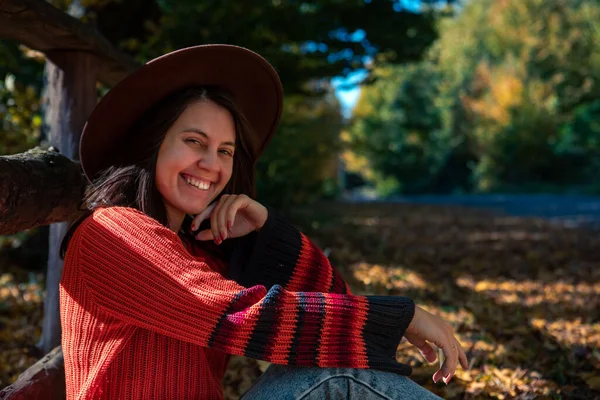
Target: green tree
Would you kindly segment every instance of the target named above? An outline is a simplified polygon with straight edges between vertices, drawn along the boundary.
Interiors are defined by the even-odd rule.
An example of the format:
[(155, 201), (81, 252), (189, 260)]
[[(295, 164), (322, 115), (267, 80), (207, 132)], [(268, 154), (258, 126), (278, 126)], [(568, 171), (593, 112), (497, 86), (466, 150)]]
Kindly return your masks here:
[[(436, 123), (429, 128), (428, 147), (422, 147), (420, 157), (414, 158), (414, 148), (399, 146), (403, 151), (381, 151), (380, 160), (371, 160), (371, 164), (384, 177), (394, 177), (401, 181), (400, 188), (405, 191), (412, 187), (438, 191), (450, 181), (455, 189), (496, 190), (524, 190), (528, 188), (547, 188), (551, 185), (575, 185), (589, 182), (592, 170), (597, 168), (598, 151), (591, 122), (596, 114), (595, 102), (600, 94), (600, 30), (596, 27), (600, 16), (600, 3), (593, 1), (574, 0), (557, 2), (537, 0), (481, 0), (466, 3), (457, 17), (444, 19), (440, 23), (440, 37), (428, 52), (426, 59), (414, 68), (432, 71), (427, 75), (413, 75), (408, 71), (400, 69), (379, 86), (390, 93), (387, 98), (404, 100), (386, 102), (365, 115), (359, 113), (353, 129), (372, 142), (383, 142), (380, 146), (404, 144), (412, 135), (406, 131), (406, 121), (387, 117), (410, 113), (412, 120), (421, 121), (425, 115)], [(360, 101), (369, 102), (373, 89), (368, 88)], [(434, 178), (429, 180), (432, 184), (423, 186), (422, 181), (432, 170)], [(422, 88), (417, 91), (410, 91), (410, 85)], [(361, 143), (354, 143), (358, 150), (365, 146)], [(429, 163), (431, 169), (423, 168), (423, 163)], [(430, 107), (422, 106), (425, 97)], [(411, 167), (417, 174), (410, 175)]]
[(260, 199), (274, 206), (285, 209), (297, 204), (305, 204), (328, 195), (336, 195), (337, 185), (337, 168), (340, 132), (343, 124), (339, 104), (332, 93), (326, 96), (317, 98), (297, 95), (285, 99), (283, 122), (276, 135), (257, 165), (257, 188)]
[(129, 3), (141, 4), (141, 0), (126, 2), (89, 0), (86, 18), (93, 23), (114, 43), (143, 61), (177, 48), (205, 43), (227, 43), (241, 45), (259, 52), (277, 67), (287, 93), (304, 92), (308, 81), (341, 75), (364, 66), (365, 56), (374, 56), (375, 52), (385, 53), (397, 63), (419, 59), (425, 49), (436, 37), (433, 18), (429, 13), (417, 14), (406, 11), (394, 11), (396, 0), (321, 0), (309, 2), (294, 0), (276, 0), (267, 2), (262, 0), (207, 0), (199, 2), (195, 0), (157, 0), (144, 2), (142, 21), (139, 15), (139, 8)]
[[(431, 190), (447, 155), (448, 144), (443, 136), (440, 111), (434, 102), (438, 95), (439, 74), (429, 62), (415, 65), (383, 68), (374, 71), (375, 83), (364, 89), (356, 108), (354, 122), (349, 130), (349, 141), (352, 149), (370, 161), (368, 165), (379, 173), (371, 176), (371, 180), (378, 186), (380, 193), (389, 192), (391, 188), (404, 193), (411, 193)], [(347, 161), (348, 167), (356, 173), (363, 166), (354, 167)], [(385, 178), (382, 183), (378, 183), (381, 178)]]
[[(465, 111), (462, 123), (468, 127), (464, 134), (468, 135), (474, 154), (478, 161), (473, 176), (477, 188), (481, 190), (514, 190), (533, 185), (533, 188), (550, 184), (561, 185), (582, 183), (588, 176), (585, 172), (596, 155), (590, 148), (586, 157), (573, 158), (575, 148), (567, 148), (567, 143), (581, 142), (578, 132), (571, 131), (572, 141), (562, 137), (567, 133), (562, 127), (574, 119), (574, 110), (596, 99), (600, 93), (599, 34), (596, 24), (600, 13), (598, 2), (585, 1), (545, 2), (538, 0), (517, 1), (509, 0), (501, 2), (484, 1), (469, 7), (463, 16), (445, 27), (451, 36), (476, 37), (476, 41), (463, 41), (456, 55), (476, 54), (471, 65), (453, 80), (455, 96)], [(447, 75), (454, 61), (444, 44), (448, 44), (443, 28), (440, 43), (436, 47), (440, 67)], [(465, 35), (465, 27), (473, 29)]]
[(40, 82), (38, 77), (42, 67), (40, 63), (26, 57), (23, 53), (15, 44), (0, 41), (0, 155), (22, 152), (34, 146), (39, 142), (42, 123), (39, 95)]

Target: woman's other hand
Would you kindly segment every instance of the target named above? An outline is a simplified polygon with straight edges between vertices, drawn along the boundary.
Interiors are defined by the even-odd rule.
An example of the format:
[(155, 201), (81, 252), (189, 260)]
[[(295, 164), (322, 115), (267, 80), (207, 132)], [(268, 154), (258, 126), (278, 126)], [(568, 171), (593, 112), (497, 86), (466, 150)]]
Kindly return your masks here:
[(253, 231), (259, 231), (264, 225), (267, 219), (268, 211), (266, 207), (247, 196), (243, 195), (222, 195), (220, 199), (209, 206), (201, 213), (195, 216), (192, 222), (191, 227), (192, 231), (197, 230), (203, 220), (210, 218), (211, 222), (211, 229), (207, 229), (200, 232), (196, 235), (196, 239), (201, 240), (213, 240), (218, 244), (228, 238), (234, 238), (244, 236)]
[(462, 347), (455, 337), (451, 325), (439, 317), (428, 312), (417, 306), (416, 305), (413, 319), (405, 332), (404, 337), (412, 344), (418, 348), (428, 362), (432, 362), (436, 361), (437, 357), (436, 353), (428, 342), (430, 342), (441, 348), (446, 358), (441, 368), (434, 373), (433, 377), (433, 381), (437, 383), (441, 378), (446, 384), (451, 380), (454, 375), (459, 361), (463, 369), (468, 369), (468, 363), (466, 355)]

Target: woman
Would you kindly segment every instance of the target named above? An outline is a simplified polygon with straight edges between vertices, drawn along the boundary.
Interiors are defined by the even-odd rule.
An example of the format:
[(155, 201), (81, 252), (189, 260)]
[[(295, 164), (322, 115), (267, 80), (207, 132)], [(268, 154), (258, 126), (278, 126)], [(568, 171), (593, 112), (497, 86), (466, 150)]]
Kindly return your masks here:
[(85, 126), (80, 145), (80, 159), (86, 175), (92, 182), (85, 195), (82, 216), (73, 224), (63, 242), (64, 270), (61, 285), (61, 316), (68, 399), (222, 399), (221, 383), (230, 354), (243, 355), (290, 367), (272, 366), (244, 398), (322, 398), (343, 390), (342, 398), (418, 398), (435, 397), (405, 377), (412, 369), (395, 361), (396, 348), (403, 335), (432, 363), (436, 357), (427, 340), (443, 348), (447, 358), (441, 369), (434, 374), (434, 381), (451, 379), (458, 362), (466, 368), (466, 357), (447, 323), (421, 309), (406, 297), (354, 296), (323, 254), (306, 237), (272, 211), (254, 200), (254, 163), (271, 138), (281, 117), (282, 91), (276, 72), (264, 59), (247, 49), (224, 45), (204, 45), (177, 51), (151, 61), (111, 90), (99, 103)]

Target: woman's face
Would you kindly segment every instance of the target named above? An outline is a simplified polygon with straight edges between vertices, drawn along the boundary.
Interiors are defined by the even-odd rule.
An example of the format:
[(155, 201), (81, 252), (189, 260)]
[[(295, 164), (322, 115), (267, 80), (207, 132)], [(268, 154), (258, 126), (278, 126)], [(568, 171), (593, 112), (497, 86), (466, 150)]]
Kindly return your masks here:
[(210, 100), (202, 100), (190, 104), (168, 130), (159, 150), (156, 165), (156, 185), (164, 200), (169, 220), (180, 224), (186, 214), (197, 214), (203, 211), (220, 193), (231, 179), (236, 136), (234, 120), (228, 111)]

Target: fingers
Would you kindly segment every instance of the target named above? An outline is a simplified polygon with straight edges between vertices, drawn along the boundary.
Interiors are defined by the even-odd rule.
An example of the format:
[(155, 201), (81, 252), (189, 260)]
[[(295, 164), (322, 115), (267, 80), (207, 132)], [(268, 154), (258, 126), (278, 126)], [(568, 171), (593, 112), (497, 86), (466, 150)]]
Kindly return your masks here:
[(212, 232), (210, 229), (206, 229), (196, 234), (195, 238), (198, 240), (206, 241), (207, 240), (214, 240), (214, 237)]
[(441, 379), (447, 384), (451, 378), (456, 368), (458, 358), (458, 354), (455, 342), (455, 340), (448, 340), (445, 344), (441, 346), (445, 359), (440, 369), (434, 373), (433, 377), (433, 381), (437, 383)]
[(227, 209), (224, 213), (224, 219), (225, 219), (224, 223), (226, 228), (227, 234), (231, 233), (231, 228), (233, 227), (238, 210), (244, 206), (244, 199), (241, 197), (237, 197), (234, 201), (230, 203)]
[(469, 366), (468, 365), (468, 361), (464, 350), (456, 338), (453, 338), (455, 346), (456, 351), (457, 359), (451, 372), (450, 376), (447, 377), (446, 382), (447, 383), (450, 381), (455, 374), (456, 369), (459, 363), (462, 367), (463, 369), (467, 370)]
[(454, 375), (459, 362), (464, 369), (468, 369), (468, 363), (466, 355), (459, 342), (453, 337), (448, 344), (442, 347), (443, 352), (446, 358), (441, 367), (433, 376), (433, 380), (437, 383), (441, 378), (444, 383), (448, 384)]
[(429, 362), (435, 361), (435, 354), (432, 349), (425, 347), (425, 341), (429, 341), (440, 349), (439, 351), (440, 369), (434, 373), (433, 380), (437, 383), (441, 378), (446, 384), (451, 380), (454, 375), (459, 362), (464, 369), (468, 369), (468, 361), (465, 352), (455, 336), (452, 326), (441, 318), (426, 311), (417, 306), (415, 309), (415, 314), (411, 323), (405, 332), (404, 337), (418, 348)]
[(436, 353), (430, 344), (424, 339), (418, 336), (412, 335), (405, 335), (406, 339), (413, 345), (417, 348), (426, 360), (431, 363), (435, 362), (437, 358)]
[(219, 219), (221, 210), (229, 197), (228, 195), (223, 195), (219, 200), (215, 208), (211, 214), (211, 230), (213, 234), (216, 244), (220, 244), (222, 242), (223, 238), (221, 234), (221, 230), (219, 228)]
[(199, 240), (214, 240), (216, 244), (220, 244), (230, 236), (231, 231), (237, 211), (243, 206), (243, 196), (229, 195), (223, 195), (220, 199), (194, 218), (192, 225), (197, 228), (202, 220), (210, 218), (211, 226), (209, 230), (202, 231), (195, 236)]
[(218, 213), (218, 208), (221, 204), (221, 200), (215, 202), (210, 205), (203, 211), (195, 216), (191, 224), (191, 230), (193, 231), (197, 230), (200, 226), (201, 222), (211, 217), (211, 229), (207, 229), (200, 232), (196, 234), (195, 238), (198, 240), (217, 240), (218, 236), (218, 231), (212, 228), (216, 225), (213, 221), (214, 216)]
[(203, 221), (209, 217), (217, 204), (217, 202), (215, 202), (210, 205), (203, 211), (195, 216), (192, 221), (191, 225), (192, 231), (194, 231), (198, 229), (202, 221)]
[(432, 363), (436, 361), (437, 357), (435, 350), (432, 347), (429, 343), (425, 342), (422, 346), (417, 346), (417, 347), (423, 356), (428, 362)]
[(235, 212), (237, 209), (236, 204), (239, 204), (239, 196), (228, 196), (223, 202), (223, 204), (219, 211), (217, 218), (217, 224), (220, 235), (221, 241), (225, 240), (229, 237), (230, 229), (228, 222), (229, 217), (234, 209), (233, 213), (232, 222), (235, 217)]

